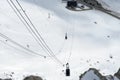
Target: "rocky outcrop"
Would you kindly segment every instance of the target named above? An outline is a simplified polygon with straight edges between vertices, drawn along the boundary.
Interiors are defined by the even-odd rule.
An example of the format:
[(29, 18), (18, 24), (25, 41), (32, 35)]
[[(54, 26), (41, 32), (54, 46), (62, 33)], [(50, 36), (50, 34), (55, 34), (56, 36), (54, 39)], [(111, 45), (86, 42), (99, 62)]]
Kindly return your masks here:
[(106, 77), (101, 75), (98, 70), (94, 68), (90, 68), (89, 70), (82, 74), (79, 78), (79, 80), (107, 80)]
[(29, 76), (25, 78), (23, 79), (25, 80), (43, 80), (41, 77), (37, 76)]
[(117, 80), (113, 78), (115, 78), (115, 77), (111, 75), (109, 75), (105, 77), (107, 78), (105, 79), (110, 80)]
[(82, 74), (79, 78), (79, 80), (120, 80), (120, 68), (119, 70), (116, 74), (115, 72), (115, 75), (110, 75), (104, 76), (99, 72), (100, 71), (94, 68), (90, 68), (90, 69)]
[(117, 73), (114, 74), (114, 76), (115, 76), (120, 80), (120, 68)]

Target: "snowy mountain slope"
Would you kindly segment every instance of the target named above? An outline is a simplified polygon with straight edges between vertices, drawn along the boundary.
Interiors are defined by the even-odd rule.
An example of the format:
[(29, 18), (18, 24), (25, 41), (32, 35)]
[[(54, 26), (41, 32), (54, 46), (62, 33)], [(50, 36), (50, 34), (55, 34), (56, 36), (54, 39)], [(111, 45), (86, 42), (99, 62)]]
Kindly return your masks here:
[[(50, 80), (56, 80), (61, 79), (59, 80), (71, 79), (78, 80), (80, 72), (82, 73), (86, 70), (91, 67), (93, 67), (97, 68), (101, 70), (101, 73), (109, 74), (113, 74), (117, 71), (120, 66), (118, 63), (119, 63), (120, 55), (119, 56), (120, 48), (119, 50), (120, 44), (119, 42), (120, 38), (120, 30), (119, 25), (120, 27), (120, 21), (106, 14), (99, 11), (92, 10), (90, 11), (80, 12), (76, 12), (70, 11), (65, 8), (65, 4), (62, 4), (60, 0), (47, 0), (49, 1), (43, 0), (21, 0), (20, 2), (22, 5), (25, 11), (30, 17), (35, 26), (42, 35), (42, 36), (51, 49), (52, 49), (58, 58), (65, 64), (71, 51), (72, 55), (70, 58), (71, 77), (65, 77), (64, 72), (61, 71), (66, 68), (65, 67), (61, 67), (58, 63), (54, 62), (51, 58), (48, 57), (45, 59), (41, 57), (28, 52), (9, 42), (10, 41), (6, 42), (1, 36), (0, 39), (0, 69), (1, 75), (0, 77), (10, 77), (3, 74), (6, 73), (15, 72), (13, 78), (19, 80), (23, 79), (24, 75), (35, 74), (39, 75), (45, 79)], [(30, 49), (40, 54), (47, 56), (47, 55), (37, 43), (18, 18), (14, 12), (10, 7), (6, 0), (4, 0), (0, 2), (1, 7), (0, 8), (0, 33), (5, 34), (5, 35), (19, 43), (28, 49), (28, 44)], [(105, 3), (114, 7), (119, 1), (114, 2), (115, 5), (112, 5), (109, 3), (114, 0), (107, 0)], [(68, 34), (68, 40), (64, 40), (64, 38), (66, 31)], [(111, 60), (110, 56), (114, 56)], [(71, 45), (74, 45), (72, 47), (72, 51), (71, 49)], [(73, 39), (73, 44), (71, 44), (71, 43)]]
[[(119, 12), (120, 12), (120, 8), (119, 10), (120, 5), (118, 5), (120, 2), (119, 0), (97, 0), (102, 3), (106, 8), (111, 9), (114, 11)], [(106, 5), (104, 5), (104, 4), (105, 4)]]

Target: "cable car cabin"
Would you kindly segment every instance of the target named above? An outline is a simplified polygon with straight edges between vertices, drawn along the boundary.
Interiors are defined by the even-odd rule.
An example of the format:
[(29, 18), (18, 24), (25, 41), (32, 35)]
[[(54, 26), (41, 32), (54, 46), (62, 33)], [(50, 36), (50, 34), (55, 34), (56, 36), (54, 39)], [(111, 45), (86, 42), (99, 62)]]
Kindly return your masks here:
[(67, 63), (66, 66), (66, 76), (70, 76), (70, 74), (69, 63)]
[(66, 32), (65, 36), (65, 40), (67, 40), (68, 39), (67, 34)]
[(66, 76), (70, 76), (70, 69), (66, 69)]
[(77, 1), (67, 1), (67, 6), (68, 8), (72, 8), (77, 7)]

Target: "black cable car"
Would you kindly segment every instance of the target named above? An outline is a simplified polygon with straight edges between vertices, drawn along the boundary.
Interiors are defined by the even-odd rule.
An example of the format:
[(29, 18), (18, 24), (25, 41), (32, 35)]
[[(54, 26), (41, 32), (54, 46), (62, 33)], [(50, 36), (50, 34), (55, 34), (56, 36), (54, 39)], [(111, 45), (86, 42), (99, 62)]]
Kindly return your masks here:
[(67, 7), (68, 7), (72, 8), (77, 7), (77, 1), (71, 0), (73, 1), (67, 1)]
[(66, 76), (70, 76), (70, 74), (69, 63), (67, 63), (66, 66)]
[(65, 36), (65, 40), (67, 40), (68, 39), (67, 34), (66, 32)]

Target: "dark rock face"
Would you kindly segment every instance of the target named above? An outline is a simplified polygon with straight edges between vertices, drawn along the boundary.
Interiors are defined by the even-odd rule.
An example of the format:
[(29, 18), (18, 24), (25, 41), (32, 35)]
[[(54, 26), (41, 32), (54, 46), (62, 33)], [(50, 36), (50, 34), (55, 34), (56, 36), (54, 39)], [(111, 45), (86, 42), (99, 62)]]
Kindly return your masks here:
[(106, 76), (107, 80), (114, 80), (114, 76), (110, 75)]
[(120, 68), (117, 73), (114, 74), (114, 76), (116, 76), (119, 80), (120, 78)]
[[(98, 70), (94, 68), (90, 68), (89, 70), (82, 74), (79, 78), (79, 80), (85, 80), (83, 78), (89, 73), (91, 75), (93, 75), (89, 72), (92, 71), (93, 71), (94, 75), (96, 76), (101, 80), (107, 80), (106, 77), (101, 75)], [(98, 79), (94, 79), (92, 80), (96, 80)], [(88, 80), (89, 80), (89, 79), (88, 78)]]
[(100, 71), (94, 68), (90, 68), (90, 69), (82, 74), (79, 78), (79, 80), (120, 80), (120, 70), (119, 68), (118, 72), (113, 75), (110, 75), (104, 76), (99, 72)]
[(37, 76), (29, 76), (24, 79), (25, 80), (43, 80), (41, 77)]

